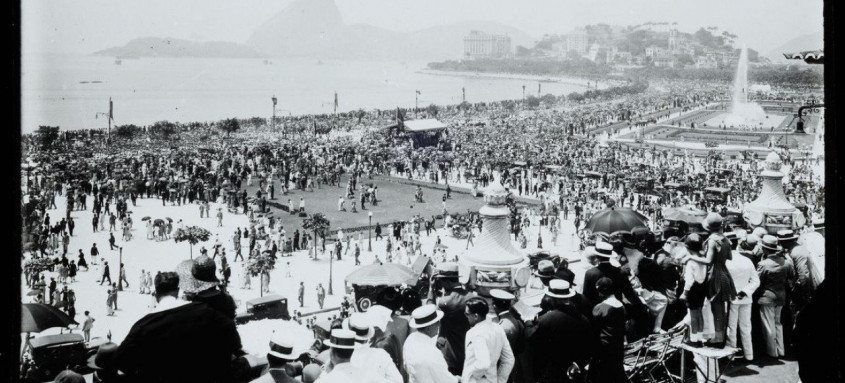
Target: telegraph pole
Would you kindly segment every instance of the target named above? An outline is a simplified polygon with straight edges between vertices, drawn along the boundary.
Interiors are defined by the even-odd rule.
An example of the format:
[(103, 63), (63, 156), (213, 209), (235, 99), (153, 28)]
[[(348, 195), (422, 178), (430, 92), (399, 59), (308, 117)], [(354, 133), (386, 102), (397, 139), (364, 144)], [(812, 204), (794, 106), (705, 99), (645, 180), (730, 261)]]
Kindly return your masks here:
[(276, 115), (276, 111), (277, 99), (275, 95), (273, 95), (271, 99), (273, 107), (272, 114), (271, 126), (273, 131), (275, 131)]
[(466, 101), (465, 88), (466, 87), (462, 87), (462, 102), (465, 102)]
[(524, 102), (525, 98), (526, 85), (522, 85), (522, 98)]
[(338, 103), (338, 95), (336, 91), (334, 93), (334, 111), (335, 115), (337, 113)]

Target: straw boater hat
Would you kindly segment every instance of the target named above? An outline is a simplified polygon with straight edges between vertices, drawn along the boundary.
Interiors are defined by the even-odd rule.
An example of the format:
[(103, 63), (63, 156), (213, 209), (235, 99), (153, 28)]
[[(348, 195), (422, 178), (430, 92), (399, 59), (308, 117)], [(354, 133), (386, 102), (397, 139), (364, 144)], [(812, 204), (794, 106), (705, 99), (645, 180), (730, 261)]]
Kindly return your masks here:
[(586, 254), (588, 257), (595, 256), (609, 259), (611, 264), (618, 267), (620, 262), (618, 260), (619, 256), (613, 249), (613, 245), (607, 242), (598, 242), (593, 246), (586, 248)]
[(538, 262), (538, 266), (534, 274), (542, 279), (544, 278), (549, 279), (554, 276), (555, 270), (553, 262), (549, 260), (542, 260)]
[(513, 294), (504, 290), (498, 289), (493, 289), (489, 292), (492, 298), (503, 301), (511, 301), (516, 298)]
[(762, 239), (761, 246), (765, 249), (773, 251), (780, 251), (781, 247), (779, 244), (778, 238), (774, 236), (770, 235), (765, 235)]
[(375, 333), (374, 329), (370, 322), (369, 318), (363, 313), (353, 313), (350, 317), (345, 319), (342, 323), (342, 328), (354, 332), (356, 341), (368, 341)]
[(569, 298), (574, 297), (575, 293), (570, 287), (569, 282), (561, 279), (554, 279), (549, 282), (549, 286), (545, 294), (546, 295), (553, 298)]
[(436, 323), (440, 321), (444, 315), (442, 311), (436, 309), (436, 306), (432, 304), (428, 304), (417, 308), (412, 313), (412, 317), (409, 326), (416, 329), (426, 327)]
[(753, 229), (752, 234), (753, 235), (757, 237), (758, 239), (762, 239), (762, 237), (768, 234), (765, 228), (761, 227), (757, 227)]
[(268, 354), (275, 357), (289, 361), (295, 360), (299, 357), (293, 353), (294, 347), (293, 342), (287, 337), (285, 332), (278, 332), (274, 334), (269, 343), (270, 347)]
[(716, 231), (722, 227), (723, 220), (721, 216), (717, 213), (711, 213), (706, 214), (708, 215), (702, 220), (702, 225), (704, 229), (710, 232)]
[(342, 329), (335, 329), (331, 331), (330, 338), (322, 342), (326, 345), (332, 348), (343, 349), (355, 349), (357, 346), (355, 342), (355, 334), (353, 331)]
[(793, 230), (787, 229), (782, 229), (784, 230), (779, 230), (777, 233), (777, 237), (779, 241), (779, 243), (786, 242), (794, 241), (798, 239), (798, 237), (794, 232)]

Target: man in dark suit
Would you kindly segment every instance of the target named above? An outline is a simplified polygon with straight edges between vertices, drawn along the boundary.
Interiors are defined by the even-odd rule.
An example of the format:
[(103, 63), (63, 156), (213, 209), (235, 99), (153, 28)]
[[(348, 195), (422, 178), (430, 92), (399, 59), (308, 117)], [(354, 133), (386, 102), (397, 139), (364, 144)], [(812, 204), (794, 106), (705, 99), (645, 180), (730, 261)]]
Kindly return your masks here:
[(229, 382), (233, 380), (231, 367), (233, 356), (241, 354), (241, 341), (234, 322), (204, 303), (177, 300), (179, 289), (179, 276), (172, 272), (162, 272), (155, 277), (156, 309), (136, 322), (114, 355), (115, 365), (133, 382), (184, 382), (191, 381), (214, 382)]
[[(465, 337), (466, 333), (471, 327), (465, 315), (466, 302), (478, 294), (467, 292), (459, 282), (445, 287), (446, 295), (438, 299), (438, 308), (443, 311), (444, 315), (441, 321), (441, 336), (445, 338), (451, 346), (456, 358), (457, 366), (450, 366), (450, 372), (455, 375), (460, 375), (462, 372), (465, 353)], [(457, 264), (453, 263), (440, 265), (440, 269), (446, 271), (457, 270)]]
[(574, 361), (582, 370), (593, 354), (597, 343), (587, 319), (567, 308), (564, 300), (571, 298), (574, 294), (567, 282), (560, 280), (552, 280), (546, 293), (552, 303), (550, 309), (541, 315), (534, 321), (528, 321), (525, 326), (526, 346), (526, 351), (530, 353), (533, 377), (532, 381), (545, 382), (569, 382), (566, 372)]
[(594, 247), (590, 247), (586, 250), (588, 258), (596, 266), (586, 271), (584, 278), (583, 295), (594, 305), (601, 301), (598, 293), (595, 288), (595, 284), (601, 277), (609, 277), (614, 283), (614, 293), (621, 301), (623, 296), (630, 303), (636, 305), (643, 305), (627, 277), (624, 276), (621, 271), (617, 253), (613, 251), (612, 245), (605, 242), (597, 242)]

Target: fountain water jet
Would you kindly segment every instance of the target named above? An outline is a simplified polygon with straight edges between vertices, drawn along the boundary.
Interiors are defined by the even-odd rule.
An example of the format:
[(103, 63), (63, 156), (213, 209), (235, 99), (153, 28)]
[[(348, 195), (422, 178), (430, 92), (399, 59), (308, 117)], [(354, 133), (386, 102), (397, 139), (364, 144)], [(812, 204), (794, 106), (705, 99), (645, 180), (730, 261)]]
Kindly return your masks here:
[(748, 101), (748, 95), (749, 87), (747, 74), (748, 70), (748, 59), (747, 48), (743, 47), (740, 51), (740, 56), (738, 61), (737, 70), (733, 86), (732, 101), (729, 112), (721, 115), (709, 121), (720, 125), (733, 126), (758, 127), (765, 124), (767, 126), (771, 125), (774, 120), (769, 119), (763, 108), (757, 103)]

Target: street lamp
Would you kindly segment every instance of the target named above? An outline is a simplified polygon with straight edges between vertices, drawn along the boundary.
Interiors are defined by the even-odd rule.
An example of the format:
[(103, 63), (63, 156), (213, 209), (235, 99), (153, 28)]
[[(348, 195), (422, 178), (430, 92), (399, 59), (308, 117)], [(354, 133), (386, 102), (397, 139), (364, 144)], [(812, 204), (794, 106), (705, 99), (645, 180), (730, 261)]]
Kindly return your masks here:
[(272, 130), (275, 130), (276, 112), (277, 99), (275, 95), (273, 95), (271, 99), (272, 101), (273, 108), (271, 124)]
[(368, 212), (369, 223), (368, 228), (368, 252), (372, 252), (372, 248), (371, 244), (372, 238), (372, 218), (373, 214), (371, 210), (370, 212)]
[(122, 260), (122, 247), (119, 247), (119, 271), (118, 280), (119, 278), (118, 287), (118, 291), (123, 291), (122, 281), (123, 281), (122, 275), (125, 273)]

